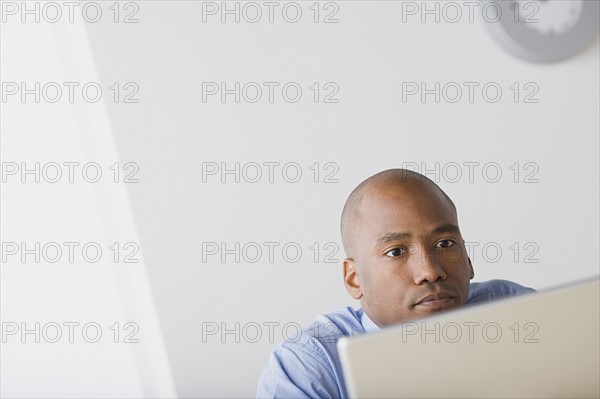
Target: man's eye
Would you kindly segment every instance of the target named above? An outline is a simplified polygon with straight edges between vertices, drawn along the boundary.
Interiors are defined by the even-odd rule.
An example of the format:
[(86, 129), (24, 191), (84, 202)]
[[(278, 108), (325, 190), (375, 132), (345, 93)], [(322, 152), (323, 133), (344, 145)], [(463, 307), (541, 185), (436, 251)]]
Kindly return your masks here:
[(447, 248), (451, 247), (455, 245), (455, 243), (453, 240), (447, 239), (448, 240), (443, 240), (439, 241), (436, 245), (437, 248)]
[(387, 252), (386, 251), (386, 256), (393, 257), (397, 257), (402, 255), (406, 252), (401, 248), (395, 248), (391, 250)]

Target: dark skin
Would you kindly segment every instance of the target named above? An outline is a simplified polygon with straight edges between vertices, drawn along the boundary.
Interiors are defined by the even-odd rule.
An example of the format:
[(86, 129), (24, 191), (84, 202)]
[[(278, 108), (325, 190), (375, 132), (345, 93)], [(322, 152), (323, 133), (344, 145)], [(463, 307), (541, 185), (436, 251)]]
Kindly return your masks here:
[(352, 232), (350, 250), (343, 264), (345, 286), (351, 296), (360, 301), (362, 307), (371, 320), (381, 327), (426, 317), (435, 313), (460, 306), (466, 302), (470, 281), (475, 275), (460, 232), (455, 208), (434, 185), (415, 178), (410, 178), (403, 181), (376, 181), (368, 187), (353, 217), (355, 224)]

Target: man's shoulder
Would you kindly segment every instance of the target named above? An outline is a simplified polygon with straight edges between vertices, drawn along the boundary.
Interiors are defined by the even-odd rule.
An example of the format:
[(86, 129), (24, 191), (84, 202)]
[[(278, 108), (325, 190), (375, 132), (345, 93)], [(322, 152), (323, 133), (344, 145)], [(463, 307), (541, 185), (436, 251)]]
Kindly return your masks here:
[(467, 303), (471, 304), (490, 301), (507, 297), (536, 292), (533, 288), (526, 287), (511, 281), (498, 279), (488, 281), (471, 283), (469, 289)]
[(361, 323), (362, 309), (357, 310), (347, 307), (334, 312), (317, 316), (312, 323), (300, 330), (296, 324), (296, 331), (292, 332), (293, 328), (284, 328), (285, 334), (284, 341), (279, 344), (272, 353), (269, 362), (261, 375), (256, 397), (343, 397), (347, 396), (336, 345), (341, 337), (365, 333)]
[(287, 336), (280, 346), (289, 347), (300, 348), (305, 351), (316, 352), (322, 355), (327, 355), (322, 352), (330, 352), (323, 349), (336, 345), (339, 339), (344, 336), (350, 336), (366, 332), (361, 323), (362, 309), (356, 310), (350, 307), (348, 307), (329, 313), (318, 315), (313, 322), (296, 332)]

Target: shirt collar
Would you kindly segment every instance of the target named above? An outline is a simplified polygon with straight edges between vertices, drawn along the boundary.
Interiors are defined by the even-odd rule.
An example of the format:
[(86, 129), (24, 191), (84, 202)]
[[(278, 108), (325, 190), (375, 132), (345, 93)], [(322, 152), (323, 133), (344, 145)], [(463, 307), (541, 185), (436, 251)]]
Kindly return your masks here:
[(381, 329), (367, 316), (366, 312), (363, 311), (362, 315), (361, 316), (361, 323), (366, 332), (371, 332), (378, 331)]

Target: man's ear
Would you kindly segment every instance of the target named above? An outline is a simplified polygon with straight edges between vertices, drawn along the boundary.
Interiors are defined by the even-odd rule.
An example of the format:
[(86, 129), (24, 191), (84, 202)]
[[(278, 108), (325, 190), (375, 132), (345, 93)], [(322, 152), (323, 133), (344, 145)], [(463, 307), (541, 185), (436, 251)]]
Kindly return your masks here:
[(343, 261), (344, 282), (347, 290), (351, 297), (357, 300), (361, 299), (363, 295), (359, 282), (355, 259), (347, 258)]
[(474, 269), (471, 261), (469, 257), (468, 256), (469, 266), (471, 271), (470, 275), (470, 279), (473, 279), (475, 275), (474, 273)]

